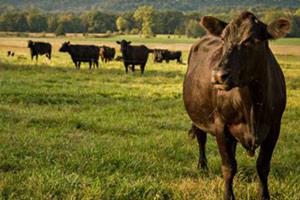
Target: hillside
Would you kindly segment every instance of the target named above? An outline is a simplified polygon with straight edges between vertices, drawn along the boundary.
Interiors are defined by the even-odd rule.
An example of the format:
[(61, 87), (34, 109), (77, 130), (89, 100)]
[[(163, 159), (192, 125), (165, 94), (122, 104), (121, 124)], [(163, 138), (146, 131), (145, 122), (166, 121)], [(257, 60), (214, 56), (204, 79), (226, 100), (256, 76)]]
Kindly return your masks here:
[(158, 9), (167, 10), (172, 10), (191, 11), (200, 10), (203, 8), (219, 6), (226, 7), (228, 6), (233, 7), (239, 6), (241, 7), (258, 6), (283, 7), (300, 7), (300, 0), (163, 0), (165, 1), (157, 0), (54, 0), (50, 1), (46, 0), (0, 0), (1, 5), (10, 5), (15, 6), (21, 8), (33, 7), (37, 7), (44, 10), (50, 11), (75, 10), (80, 11), (88, 9), (94, 9), (116, 11), (125, 11), (137, 9), (136, 8), (141, 5), (151, 5)]

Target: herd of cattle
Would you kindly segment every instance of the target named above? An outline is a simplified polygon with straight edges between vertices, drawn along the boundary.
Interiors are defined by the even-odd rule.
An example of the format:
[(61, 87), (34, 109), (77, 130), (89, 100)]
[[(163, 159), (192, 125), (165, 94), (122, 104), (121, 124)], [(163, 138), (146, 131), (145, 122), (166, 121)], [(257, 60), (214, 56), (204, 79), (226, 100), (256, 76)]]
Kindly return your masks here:
[[(132, 71), (135, 71), (135, 67), (136, 65), (140, 66), (141, 72), (143, 74), (149, 55), (149, 53), (153, 53), (154, 57), (154, 62), (160, 63), (164, 61), (168, 62), (175, 59), (178, 63), (182, 63), (182, 51), (172, 51), (165, 49), (151, 49), (145, 46), (146, 45), (133, 46), (130, 41), (123, 40), (116, 43), (120, 45), (121, 49), (122, 56), (117, 56), (115, 59), (116, 53), (115, 48), (110, 47), (106, 46), (86, 45), (75, 45), (68, 42), (64, 42), (60, 48), (58, 52), (64, 52), (69, 53), (74, 64), (76, 69), (80, 69), (81, 62), (85, 62), (89, 63), (89, 69), (99, 67), (99, 57), (101, 57), (102, 62), (108, 62), (114, 60), (119, 61), (123, 61), (125, 68), (127, 74), (130, 67)], [(38, 55), (44, 55), (51, 60), (52, 48), (50, 43), (43, 42), (39, 42), (28, 40), (28, 48), (30, 48), (31, 54), (31, 59), (35, 59), (38, 60)], [(11, 52), (9, 51), (7, 56), (11, 56)]]

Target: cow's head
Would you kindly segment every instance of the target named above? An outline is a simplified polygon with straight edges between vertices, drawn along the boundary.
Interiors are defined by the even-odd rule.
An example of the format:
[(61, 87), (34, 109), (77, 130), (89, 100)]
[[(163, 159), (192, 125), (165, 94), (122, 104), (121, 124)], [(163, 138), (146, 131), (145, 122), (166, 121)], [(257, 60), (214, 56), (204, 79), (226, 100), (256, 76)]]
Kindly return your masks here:
[(265, 57), (267, 53), (269, 39), (277, 39), (285, 36), (290, 31), (291, 27), (290, 21), (283, 19), (276, 20), (268, 25), (265, 24), (259, 20), (251, 12), (243, 12), (242, 14), (228, 24), (213, 17), (202, 17), (200, 24), (208, 33), (222, 40), (222, 47), (220, 60), (212, 71), (212, 82), (216, 88), (223, 90), (229, 90), (235, 87), (242, 87), (249, 84), (252, 81), (256, 79), (255, 75), (259, 73), (260, 67), (264, 65)]
[(68, 40), (68, 42), (64, 42), (61, 47), (60, 46), (59, 52), (68, 52), (69, 51), (69, 47), (70, 43)]
[(28, 42), (28, 48), (31, 48), (33, 46), (33, 42), (34, 41), (30, 40)]
[(155, 49), (154, 52), (154, 61), (160, 63), (163, 61), (163, 50), (159, 49)]
[(132, 41), (121, 40), (123, 41), (117, 41), (116, 43), (120, 45), (121, 47), (121, 51), (123, 55), (127, 55), (128, 47), (130, 46), (131, 42)]

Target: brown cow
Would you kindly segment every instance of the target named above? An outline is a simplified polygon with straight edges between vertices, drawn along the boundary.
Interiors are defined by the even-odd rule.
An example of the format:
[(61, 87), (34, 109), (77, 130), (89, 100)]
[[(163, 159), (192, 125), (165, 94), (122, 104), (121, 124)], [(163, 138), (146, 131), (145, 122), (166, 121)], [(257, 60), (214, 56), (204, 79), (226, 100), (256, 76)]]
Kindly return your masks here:
[(202, 17), (200, 24), (207, 31), (206, 35), (193, 45), (190, 51), (188, 68), (184, 83), (184, 101), (186, 109), (193, 123), (192, 131), (197, 138), (199, 145), (199, 167), (206, 169), (205, 147), (206, 139), (206, 133), (212, 133), (216, 138), (222, 161), (222, 171), (225, 182), (225, 190), (224, 199), (229, 200), (235, 199), (232, 185), (234, 176), (237, 170), (237, 165), (235, 157), (236, 143), (240, 142), (250, 156), (254, 155), (256, 148), (261, 147), (257, 161), (257, 170), (260, 184), (259, 191), (259, 198), (266, 200), (270, 199), (267, 180), (270, 168), (271, 157), (279, 135), (282, 115), (286, 104), (286, 90), (284, 76), (281, 69), (269, 47), (268, 40), (280, 38), (286, 35), (290, 30), (290, 21), (283, 19), (276, 20), (269, 25), (260, 22), (251, 12), (244, 12), (228, 24), (213, 17)]

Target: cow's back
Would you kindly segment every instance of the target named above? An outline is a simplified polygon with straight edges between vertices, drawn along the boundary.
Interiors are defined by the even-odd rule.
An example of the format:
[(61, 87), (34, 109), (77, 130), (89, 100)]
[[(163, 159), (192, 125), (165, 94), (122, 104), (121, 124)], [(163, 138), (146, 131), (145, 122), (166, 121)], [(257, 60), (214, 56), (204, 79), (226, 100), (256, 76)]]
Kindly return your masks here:
[(220, 55), (221, 42), (218, 38), (211, 36), (205, 36), (192, 46), (189, 54), (188, 63), (188, 67), (185, 78), (184, 82), (183, 91), (183, 96), (186, 109), (190, 117), (195, 124), (196, 125), (203, 130), (209, 132), (214, 132), (214, 113), (215, 103), (214, 101), (215, 91), (212, 87), (211, 80), (211, 73), (212, 69), (216, 63), (218, 63)]
[(86, 61), (97, 60), (99, 59), (99, 55), (100, 51), (99, 47), (91, 45), (70, 45), (70, 53), (73, 59), (75, 59), (79, 61)]
[(35, 42), (34, 41), (33, 46), (31, 49), (34, 53), (39, 54), (51, 53), (52, 48), (51, 45), (51, 44), (43, 42)]

